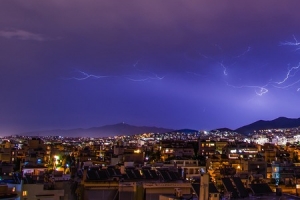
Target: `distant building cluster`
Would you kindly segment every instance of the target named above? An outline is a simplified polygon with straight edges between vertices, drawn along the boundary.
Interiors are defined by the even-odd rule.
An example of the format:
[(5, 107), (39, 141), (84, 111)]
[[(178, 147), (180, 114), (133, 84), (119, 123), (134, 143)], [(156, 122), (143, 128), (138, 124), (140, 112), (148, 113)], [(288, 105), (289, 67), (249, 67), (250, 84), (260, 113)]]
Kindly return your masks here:
[(267, 195), (287, 193), (297, 195), (300, 191), (300, 135), (297, 127), (289, 129), (280, 129), (260, 130), (248, 135), (243, 135), (233, 132), (216, 130), (195, 132), (189, 131), (162, 133), (147, 133), (130, 136), (120, 136), (101, 138), (92, 138), (84, 137), (78, 138), (55, 136), (39, 137), (13, 136), (1, 138), (0, 152), (0, 200), (2, 195), (11, 199), (21, 199), (25, 200), (50, 198), (54, 199), (75, 199), (90, 200), (101, 195), (106, 199), (162, 199), (166, 198), (199, 199), (241, 198), (253, 195)]

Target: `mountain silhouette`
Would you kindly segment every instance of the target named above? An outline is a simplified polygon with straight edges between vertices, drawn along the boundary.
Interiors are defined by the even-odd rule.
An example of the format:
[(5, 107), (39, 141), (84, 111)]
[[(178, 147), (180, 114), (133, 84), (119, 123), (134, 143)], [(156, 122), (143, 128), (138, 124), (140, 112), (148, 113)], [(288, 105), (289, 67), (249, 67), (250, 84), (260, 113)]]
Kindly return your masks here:
[(38, 131), (27, 132), (20, 134), (22, 135), (33, 136), (54, 136), (75, 137), (106, 137), (122, 135), (132, 135), (146, 133), (163, 133), (173, 131), (173, 129), (145, 126), (135, 126), (124, 123), (117, 123), (119, 124), (107, 125), (98, 127), (94, 127), (85, 129), (80, 128), (74, 129), (65, 129), (67, 130), (61, 129), (52, 130)]
[(248, 125), (243, 126), (233, 131), (243, 134), (246, 134), (253, 133), (253, 131), (258, 130), (274, 129), (285, 128), (290, 128), (299, 127), (300, 125), (300, 118), (292, 118), (280, 117), (273, 120), (268, 121), (264, 120), (260, 120), (255, 122)]

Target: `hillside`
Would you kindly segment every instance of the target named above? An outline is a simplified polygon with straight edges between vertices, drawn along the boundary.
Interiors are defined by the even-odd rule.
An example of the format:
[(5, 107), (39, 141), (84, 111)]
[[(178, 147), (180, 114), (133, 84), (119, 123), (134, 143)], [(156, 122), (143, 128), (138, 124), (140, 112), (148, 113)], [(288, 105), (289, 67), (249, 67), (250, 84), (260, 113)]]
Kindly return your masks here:
[(273, 129), (284, 128), (288, 128), (299, 127), (300, 125), (300, 118), (293, 119), (293, 118), (280, 117), (273, 120), (268, 121), (264, 120), (260, 120), (255, 122), (248, 125), (243, 126), (235, 130), (237, 132), (242, 134), (246, 134), (251, 133), (255, 130)]
[(172, 129), (144, 126), (135, 126), (124, 123), (117, 123), (119, 124), (100, 126), (102, 127), (95, 127), (84, 129), (80, 128), (76, 129), (69, 129), (65, 130), (61, 129), (52, 130), (40, 131), (35, 131), (22, 133), (22, 135), (33, 136), (49, 136), (80, 137), (105, 137), (121, 135), (130, 135), (153, 132), (154, 133), (161, 133), (173, 131)]

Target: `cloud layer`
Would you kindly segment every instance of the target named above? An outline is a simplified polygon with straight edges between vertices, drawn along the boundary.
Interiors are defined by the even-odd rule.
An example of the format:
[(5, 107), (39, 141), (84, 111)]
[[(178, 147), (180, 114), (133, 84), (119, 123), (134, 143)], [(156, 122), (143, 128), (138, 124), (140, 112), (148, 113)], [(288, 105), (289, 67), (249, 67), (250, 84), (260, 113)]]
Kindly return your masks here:
[(0, 37), (2, 37), (10, 39), (28, 40), (43, 41), (44, 41), (47, 39), (41, 35), (37, 34), (22, 30), (16, 30), (10, 31), (0, 30)]

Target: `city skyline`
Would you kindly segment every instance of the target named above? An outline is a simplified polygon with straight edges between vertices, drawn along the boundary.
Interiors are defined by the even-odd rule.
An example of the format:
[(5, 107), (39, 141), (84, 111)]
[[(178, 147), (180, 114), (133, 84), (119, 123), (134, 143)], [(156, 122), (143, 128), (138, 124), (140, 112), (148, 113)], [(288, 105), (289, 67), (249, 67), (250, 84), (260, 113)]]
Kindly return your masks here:
[(0, 133), (13, 134), (29, 131), (56, 129), (86, 128), (123, 122), (139, 126), (153, 126), (176, 129), (186, 128), (205, 130), (226, 127), (234, 129), (258, 120), (270, 120), (283, 116), (291, 118), (299, 118), (300, 109), (297, 105), (300, 93), (300, 58), (300, 28), (298, 24), (300, 2), (296, 1), (283, 2), (267, 0), (262, 2), (244, 1), (159, 1), (143, 2), (136, 0), (124, 2), (100, 1), (63, 1), (56, 0), (44, 2), (29, 0), (25, 1), (1, 1), (0, 12), (0, 42), (1, 46), (0, 63)]

